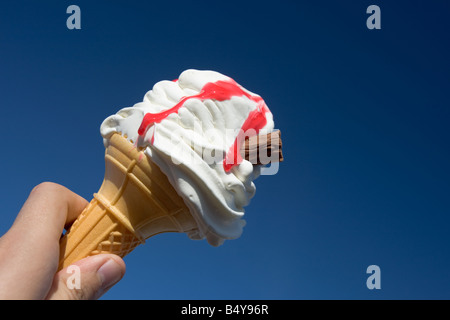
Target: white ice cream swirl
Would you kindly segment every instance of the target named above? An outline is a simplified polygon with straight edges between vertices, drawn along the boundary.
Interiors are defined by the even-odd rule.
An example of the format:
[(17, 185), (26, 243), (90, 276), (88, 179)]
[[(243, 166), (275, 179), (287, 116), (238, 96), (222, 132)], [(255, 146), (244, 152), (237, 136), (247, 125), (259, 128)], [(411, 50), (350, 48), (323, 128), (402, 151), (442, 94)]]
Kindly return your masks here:
[[(163, 81), (156, 83), (151, 91), (147, 92), (142, 102), (121, 110), (116, 114), (105, 119), (100, 128), (106, 146), (111, 135), (116, 132), (120, 133), (139, 147), (145, 148), (144, 153), (156, 163), (167, 176), (192, 213), (198, 225), (198, 230), (189, 234), (192, 239), (201, 239), (206, 237), (210, 244), (216, 246), (222, 244), (224, 240), (238, 238), (242, 233), (245, 222), (242, 218), (244, 214), (244, 206), (248, 205), (255, 192), (254, 179), (259, 176), (260, 167), (245, 160), (233, 166), (229, 172), (225, 171), (223, 163), (226, 154), (236, 140), (237, 130), (241, 129), (252, 111), (259, 108), (258, 104), (247, 96), (260, 97), (240, 87), (247, 95), (235, 95), (228, 99), (186, 99), (188, 97), (199, 95), (206, 84), (221, 81), (233, 81), (232, 79), (217, 72), (211, 71), (185, 70), (176, 81)], [(171, 109), (185, 98), (181, 107), (159, 121), (151, 124), (143, 134), (139, 135), (138, 130), (142, 123), (146, 114), (157, 114)], [(267, 120), (258, 133), (267, 133), (272, 131), (274, 127), (272, 115), (266, 105), (264, 115)]]

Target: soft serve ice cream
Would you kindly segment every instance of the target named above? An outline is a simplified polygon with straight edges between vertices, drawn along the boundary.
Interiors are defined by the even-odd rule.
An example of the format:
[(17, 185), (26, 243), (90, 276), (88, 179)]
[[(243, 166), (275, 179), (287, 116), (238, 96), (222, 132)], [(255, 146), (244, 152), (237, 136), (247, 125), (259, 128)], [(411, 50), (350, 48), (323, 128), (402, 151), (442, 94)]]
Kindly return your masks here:
[(110, 138), (115, 132), (120, 133), (157, 164), (183, 199), (198, 224), (198, 229), (188, 235), (193, 239), (206, 238), (211, 245), (220, 245), (226, 239), (234, 239), (240, 237), (245, 222), (242, 218), (244, 214), (244, 206), (248, 205), (255, 192), (253, 180), (259, 176), (260, 166), (254, 165), (241, 157), (239, 149), (246, 136), (272, 132), (274, 126), (272, 114), (261, 97), (243, 88), (232, 79), (215, 71), (186, 70), (175, 81), (159, 81), (145, 96), (143, 101), (120, 111), (104, 120), (101, 126), (101, 132), (106, 147)]

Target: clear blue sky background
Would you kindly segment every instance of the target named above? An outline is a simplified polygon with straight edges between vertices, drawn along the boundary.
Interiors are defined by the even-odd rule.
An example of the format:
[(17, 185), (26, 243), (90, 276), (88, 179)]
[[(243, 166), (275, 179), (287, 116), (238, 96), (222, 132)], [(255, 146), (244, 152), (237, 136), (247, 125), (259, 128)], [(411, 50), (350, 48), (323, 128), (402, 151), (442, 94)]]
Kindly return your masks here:
[[(158, 235), (126, 257), (127, 273), (122, 281), (105, 295), (106, 299), (450, 299), (450, 261), (449, 242), (450, 207), (449, 60), (450, 4), (447, 0), (419, 1), (286, 1), (56, 1), (21, 1), (0, 2), (0, 101), (3, 132), (0, 195), (0, 235), (9, 228), (31, 189), (41, 181), (53, 181), (64, 185), (90, 200), (102, 182), (104, 166), (102, 140), (98, 129), (104, 118), (139, 101), (157, 81), (176, 78), (183, 70), (191, 68), (216, 70), (232, 77), (248, 89), (261, 95), (273, 112), (276, 125), (282, 132), (285, 161), (276, 175), (261, 177), (256, 181), (257, 193), (246, 213), (247, 225), (241, 238), (214, 249), (204, 241), (193, 241), (183, 234)], [(381, 30), (368, 30), (366, 8), (373, 3), (381, 7)], [(66, 9), (71, 3), (81, 7), (81, 30), (68, 30)], [(381, 290), (368, 290), (366, 268), (374, 263), (381, 268)]]

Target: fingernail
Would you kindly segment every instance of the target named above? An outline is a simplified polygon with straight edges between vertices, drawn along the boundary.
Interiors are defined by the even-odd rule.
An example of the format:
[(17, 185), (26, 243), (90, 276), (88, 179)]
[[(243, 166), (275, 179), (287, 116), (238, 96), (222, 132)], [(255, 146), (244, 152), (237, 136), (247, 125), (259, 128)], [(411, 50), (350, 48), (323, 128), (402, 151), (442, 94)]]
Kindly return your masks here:
[(121, 267), (114, 259), (110, 259), (100, 267), (97, 271), (100, 277), (102, 284), (102, 288), (107, 288), (113, 285), (119, 281), (122, 277), (123, 276)]

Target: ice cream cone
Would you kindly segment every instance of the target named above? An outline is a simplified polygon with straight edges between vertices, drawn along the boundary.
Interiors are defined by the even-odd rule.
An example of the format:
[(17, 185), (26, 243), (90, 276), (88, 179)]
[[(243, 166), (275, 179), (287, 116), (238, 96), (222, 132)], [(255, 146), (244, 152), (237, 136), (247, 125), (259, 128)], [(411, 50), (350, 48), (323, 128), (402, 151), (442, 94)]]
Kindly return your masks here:
[(84, 257), (101, 253), (113, 253), (123, 257), (148, 238), (154, 235), (165, 232), (188, 232), (197, 228), (197, 224), (182, 199), (174, 189), (165, 175), (147, 156), (138, 150), (125, 138), (115, 132), (110, 139), (105, 156), (105, 177), (100, 189), (89, 204), (60, 241), (60, 255), (59, 270)]

